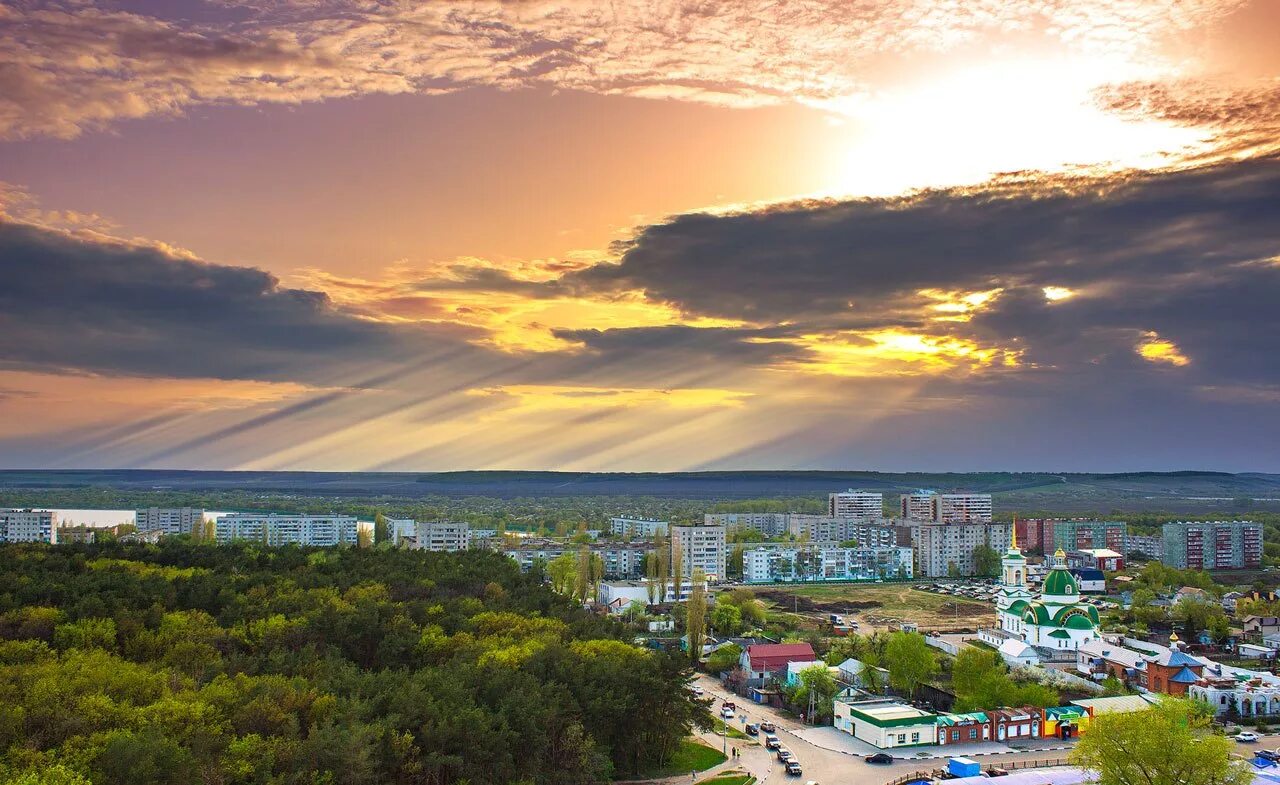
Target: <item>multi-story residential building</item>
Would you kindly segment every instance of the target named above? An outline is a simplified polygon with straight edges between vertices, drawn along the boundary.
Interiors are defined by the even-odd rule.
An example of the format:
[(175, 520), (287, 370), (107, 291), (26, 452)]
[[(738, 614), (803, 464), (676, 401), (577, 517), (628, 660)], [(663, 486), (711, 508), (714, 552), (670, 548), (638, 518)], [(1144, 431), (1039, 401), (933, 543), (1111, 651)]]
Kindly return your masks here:
[(439, 521), (415, 522), (415, 542), (413, 548), (418, 549), (439, 552), (455, 552), (465, 550), (470, 546), (470, 528), (468, 523)]
[(896, 545), (897, 541), (894, 528), (891, 522), (883, 519), (876, 519), (881, 522), (871, 522), (845, 518), (834, 518), (809, 515), (793, 514), (789, 516), (788, 531), (793, 536), (813, 542), (843, 542), (855, 539), (860, 546), (877, 547)]
[(1152, 560), (1161, 561), (1164, 555), (1163, 535), (1141, 535), (1127, 534), (1125, 540), (1125, 546), (1122, 552), (1127, 556), (1134, 553), (1138, 553)]
[(341, 545), (357, 545), (359, 541), (360, 524), (355, 517), (343, 515), (326, 515), (242, 513), (235, 513), (218, 518), (215, 523), (215, 539), (220, 544), (238, 540), (255, 540), (271, 545), (292, 544), (323, 547)]
[(787, 513), (709, 513), (704, 515), (704, 525), (713, 526), (724, 526), (729, 529), (738, 528), (752, 529), (759, 532), (767, 537), (776, 537), (787, 533), (791, 515)]
[(656, 535), (664, 536), (668, 533), (670, 526), (669, 522), (646, 518), (612, 517), (610, 525), (611, 534), (626, 535), (633, 537), (652, 537)]
[(163, 508), (152, 507), (138, 509), (134, 515), (138, 531), (159, 531), (163, 536), (188, 535), (202, 536), (206, 510), (202, 508), (183, 507), (179, 508)]
[(1041, 537), (1038, 544), (1042, 553), (1051, 554), (1059, 550), (1069, 553), (1073, 551), (1105, 548), (1123, 553), (1127, 532), (1127, 526), (1124, 522), (1075, 519), (1041, 519), (1040, 524)]
[(726, 531), (725, 526), (672, 526), (671, 531), (672, 547), (673, 553), (678, 541), (681, 557), (681, 565), (671, 564), (672, 571), (680, 568), (684, 577), (691, 578), (695, 570), (700, 569), (709, 581), (720, 581), (726, 576), (727, 562)]
[(76, 525), (63, 525), (59, 526), (57, 536), (57, 542), (60, 544), (68, 544), (77, 543), (86, 544), (96, 542), (97, 528), (88, 526), (84, 524)]
[[(590, 553), (600, 556), (603, 566), (603, 577), (610, 579), (626, 579), (641, 578), (645, 576), (644, 563), (645, 556), (653, 550), (652, 545), (644, 542), (625, 543), (611, 542), (593, 542), (585, 546)], [(568, 542), (543, 538), (526, 538), (513, 546), (504, 548), (502, 552), (517, 562), (522, 570), (528, 570), (536, 560), (545, 563), (567, 553), (576, 555), (584, 546)]]
[(936, 495), (934, 491), (920, 490), (909, 494), (900, 495), (900, 514), (902, 518), (913, 521), (933, 521), (933, 496)]
[(868, 547), (844, 548), (832, 543), (810, 545), (772, 544), (755, 546), (743, 553), (743, 580), (747, 583), (764, 583), (802, 581), (842, 581), (893, 578), (909, 579), (913, 576), (913, 549), (906, 547)]
[(829, 493), (828, 516), (834, 518), (840, 517), (864, 520), (883, 518), (883, 493), (850, 489), (843, 492)]
[(387, 518), (385, 521), (392, 544), (396, 546), (409, 545), (416, 537), (416, 521), (411, 518)]
[(976, 572), (973, 556), (976, 547), (985, 546), (993, 549), (999, 554), (1006, 552), (1010, 547), (1012, 532), (1012, 523), (964, 524), (916, 523), (904, 528), (909, 531), (910, 541), (915, 554), (915, 575), (919, 577), (945, 577), (953, 575), (970, 576)]
[[(634, 602), (646, 606), (662, 601), (669, 602), (686, 602), (697, 587), (690, 582), (684, 581), (677, 587), (674, 581), (668, 581), (664, 595), (655, 590), (654, 602), (650, 601), (648, 580), (628, 580), (624, 581), (601, 581), (599, 585), (598, 602), (611, 613), (624, 613)], [(705, 590), (706, 584), (698, 584)], [(680, 596), (675, 596), (678, 587)]]
[(1164, 524), (1162, 534), (1164, 550), (1164, 563), (1182, 569), (1235, 569), (1260, 567), (1262, 560), (1262, 525), (1251, 521), (1213, 521), (1209, 522), (1171, 522)]
[(55, 512), (48, 510), (20, 509), (2, 509), (0, 513), (0, 542), (36, 542), (57, 543), (58, 528)]

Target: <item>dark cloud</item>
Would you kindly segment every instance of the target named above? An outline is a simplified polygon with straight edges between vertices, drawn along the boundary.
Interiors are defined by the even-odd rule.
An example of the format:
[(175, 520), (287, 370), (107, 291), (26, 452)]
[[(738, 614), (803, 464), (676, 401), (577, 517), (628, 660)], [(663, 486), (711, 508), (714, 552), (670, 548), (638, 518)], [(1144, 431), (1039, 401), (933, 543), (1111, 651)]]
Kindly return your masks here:
[(51, 229), (0, 219), (0, 359), (10, 364), (43, 368), (75, 368), (111, 374), (232, 379), (303, 380), (322, 378), (335, 368), (376, 354), (382, 362), (393, 362), (409, 350), (404, 335), (335, 310), (322, 292), (283, 288), (273, 276), (253, 268), (208, 264), (179, 257), (155, 247), (72, 235)]

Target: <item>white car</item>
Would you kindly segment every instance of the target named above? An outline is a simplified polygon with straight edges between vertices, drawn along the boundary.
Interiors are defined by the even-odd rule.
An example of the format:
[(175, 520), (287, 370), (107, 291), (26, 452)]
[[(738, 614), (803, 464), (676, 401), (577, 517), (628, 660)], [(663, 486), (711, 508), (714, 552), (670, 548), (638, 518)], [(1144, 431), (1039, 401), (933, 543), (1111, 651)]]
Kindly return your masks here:
[(704, 694), (704, 689), (699, 686), (693, 686), (692, 691), (695, 696), (702, 697)]
[(1260, 736), (1256, 732), (1250, 731), (1241, 731), (1234, 736), (1234, 739), (1238, 742), (1245, 742), (1252, 743), (1260, 741)]

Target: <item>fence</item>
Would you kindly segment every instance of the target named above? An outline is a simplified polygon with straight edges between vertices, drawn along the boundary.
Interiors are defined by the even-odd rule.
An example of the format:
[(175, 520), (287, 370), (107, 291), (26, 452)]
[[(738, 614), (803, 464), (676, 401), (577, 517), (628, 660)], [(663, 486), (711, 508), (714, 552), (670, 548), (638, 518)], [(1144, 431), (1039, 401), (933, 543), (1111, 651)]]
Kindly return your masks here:
[[(988, 767), (989, 768), (996, 768), (1006, 771), (1012, 771), (1022, 769), (1052, 767), (1069, 765), (1069, 759), (1064, 757), (1048, 759), (1027, 761), (1011, 761)], [(945, 767), (926, 770), (919, 770), (911, 774), (901, 776), (892, 780), (884, 785), (903, 785), (907, 783), (936, 780), (940, 778), (946, 772)]]
[(934, 636), (926, 635), (924, 640), (928, 646), (938, 649), (952, 656), (958, 655), (960, 647), (956, 644)]

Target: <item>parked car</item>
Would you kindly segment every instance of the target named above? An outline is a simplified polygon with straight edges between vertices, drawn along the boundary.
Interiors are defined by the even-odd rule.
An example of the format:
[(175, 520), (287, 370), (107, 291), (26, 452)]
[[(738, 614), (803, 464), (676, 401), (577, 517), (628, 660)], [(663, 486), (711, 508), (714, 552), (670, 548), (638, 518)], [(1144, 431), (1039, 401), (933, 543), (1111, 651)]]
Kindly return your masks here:
[(729, 701), (725, 701), (723, 707), (725, 709), (732, 711), (736, 711), (736, 703)]
[(1254, 753), (1256, 757), (1276, 762), (1280, 762), (1280, 749), (1276, 750), (1271, 750), (1261, 749)]
[(1254, 743), (1259, 741), (1260, 737), (1256, 732), (1250, 731), (1241, 731), (1234, 736), (1234, 739), (1238, 742)]
[(757, 724), (747, 724), (744, 729), (747, 734), (751, 736), (757, 736), (760, 731), (760, 726)]
[(768, 733), (772, 733), (776, 731), (776, 727), (775, 724), (769, 721), (765, 721), (760, 723), (760, 729)]
[(704, 694), (704, 689), (699, 686), (693, 686), (692, 691), (695, 696), (702, 697)]
[(891, 754), (880, 752), (865, 757), (864, 761), (869, 764), (891, 764), (894, 759)]
[(793, 776), (800, 776), (803, 772), (802, 768), (798, 760), (792, 759), (786, 762), (785, 766), (787, 774)]

